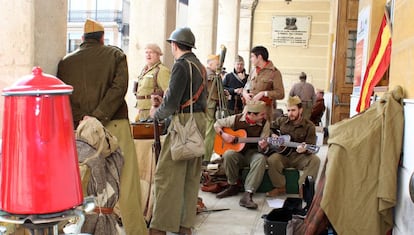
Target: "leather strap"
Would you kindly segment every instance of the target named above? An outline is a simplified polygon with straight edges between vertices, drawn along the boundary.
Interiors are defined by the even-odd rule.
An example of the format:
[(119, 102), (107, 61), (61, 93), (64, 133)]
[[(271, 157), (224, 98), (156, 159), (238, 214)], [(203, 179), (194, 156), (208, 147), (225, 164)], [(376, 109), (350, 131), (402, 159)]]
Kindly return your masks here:
[(147, 95), (145, 96), (136, 96), (137, 99), (151, 99), (151, 95)]
[(94, 210), (95, 213), (102, 214), (112, 214), (113, 212), (113, 208), (103, 207), (96, 207)]
[[(183, 104), (180, 107), (182, 111), (185, 107), (186, 107), (190, 105), (191, 103), (195, 103), (198, 99), (202, 92), (204, 88), (205, 83), (205, 79), (206, 73), (204, 67), (202, 71), (202, 73), (200, 70), (197, 65), (190, 61), (186, 59), (186, 60), (190, 65), (191, 69), (192, 67), (191, 65), (193, 64), (200, 73), (201, 74), (203, 79), (202, 83), (196, 93), (188, 100)], [(192, 85), (191, 83), (190, 85)], [(192, 74), (191, 75), (192, 77)]]

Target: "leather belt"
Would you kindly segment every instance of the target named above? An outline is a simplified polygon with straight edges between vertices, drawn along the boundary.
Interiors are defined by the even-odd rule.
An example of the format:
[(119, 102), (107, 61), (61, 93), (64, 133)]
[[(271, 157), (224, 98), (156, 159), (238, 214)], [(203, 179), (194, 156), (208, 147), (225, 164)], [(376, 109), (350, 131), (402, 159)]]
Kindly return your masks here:
[(151, 99), (151, 95), (147, 95), (145, 96), (136, 96), (137, 99)]
[(95, 213), (102, 214), (112, 214), (113, 212), (113, 208), (103, 207), (96, 207), (94, 210)]

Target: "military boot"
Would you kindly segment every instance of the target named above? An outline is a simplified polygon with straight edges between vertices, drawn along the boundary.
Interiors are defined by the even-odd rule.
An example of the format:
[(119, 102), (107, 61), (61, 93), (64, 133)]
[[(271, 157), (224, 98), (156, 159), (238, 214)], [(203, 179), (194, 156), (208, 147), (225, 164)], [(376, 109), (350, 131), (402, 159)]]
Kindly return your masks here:
[(245, 192), (239, 202), (239, 205), (243, 207), (245, 207), (249, 209), (257, 209), (258, 207), (258, 206), (254, 201), (253, 203), (252, 197), (253, 193), (247, 192)]
[(229, 187), (224, 190), (216, 195), (216, 198), (222, 198), (231, 196), (236, 195), (237, 195), (240, 190), (240, 188), (237, 184), (235, 185), (229, 185)]
[(181, 235), (192, 235), (192, 229), (190, 228), (182, 227), (181, 226), (178, 234)]

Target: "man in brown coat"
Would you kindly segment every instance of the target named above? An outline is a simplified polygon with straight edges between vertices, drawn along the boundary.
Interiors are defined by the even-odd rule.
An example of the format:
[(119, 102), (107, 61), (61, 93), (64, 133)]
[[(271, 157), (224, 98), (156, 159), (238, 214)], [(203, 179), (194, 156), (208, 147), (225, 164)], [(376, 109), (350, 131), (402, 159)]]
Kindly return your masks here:
[(143, 216), (141, 206), (141, 198), (137, 159), (128, 118), (128, 111), (126, 102), (124, 98), (128, 88), (128, 73), (126, 55), (117, 47), (104, 45), (104, 26), (98, 22), (89, 19), (85, 21), (84, 30), (83, 41), (79, 49), (64, 57), (59, 63), (57, 77), (66, 83), (73, 86), (74, 91), (70, 98), (75, 129), (81, 120), (91, 117), (97, 118), (109, 131), (113, 135), (118, 139), (119, 144), (124, 156), (124, 164), (121, 175), (120, 198), (119, 203), (123, 225), (127, 235), (147, 234), (146, 225)]
[(301, 72), (299, 76), (299, 78), (300, 82), (294, 84), (291, 89), (289, 93), (289, 96), (294, 97), (292, 96), (297, 96), (301, 99), (303, 107), (303, 112), (302, 116), (307, 119), (310, 119), (313, 104), (315, 104), (316, 98), (314, 86), (306, 81), (307, 77), (306, 73), (302, 72)]
[(250, 100), (256, 101), (261, 100), (266, 103), (266, 118), (271, 122), (273, 119), (273, 112), (276, 107), (275, 100), (279, 100), (284, 98), (284, 87), (281, 73), (273, 64), (269, 59), (269, 55), (268, 51), (265, 47), (261, 46), (256, 46), (251, 50), (251, 54), (250, 59), (252, 64), (254, 68), (243, 90), (243, 98), (246, 104)]

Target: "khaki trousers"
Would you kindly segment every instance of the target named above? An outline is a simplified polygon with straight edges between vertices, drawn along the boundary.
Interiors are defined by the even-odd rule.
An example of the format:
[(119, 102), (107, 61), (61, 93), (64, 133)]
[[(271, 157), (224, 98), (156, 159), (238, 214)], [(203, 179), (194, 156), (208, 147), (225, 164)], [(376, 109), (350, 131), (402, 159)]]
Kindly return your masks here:
[[(200, 157), (189, 160), (177, 161), (172, 160), (170, 151), (171, 139), (170, 131), (169, 129), (162, 147), (154, 178), (154, 200), (153, 215), (150, 228), (165, 231), (177, 233), (181, 227), (190, 228), (194, 226), (196, 217), (196, 212), (198, 195), (200, 184), (202, 158)], [(205, 113), (198, 112), (193, 114), (197, 124), (200, 133), (204, 133), (206, 120)], [(180, 123), (185, 123), (191, 115), (186, 113)]]
[(141, 195), (139, 171), (135, 147), (132, 136), (129, 120), (127, 119), (122, 119), (118, 120), (113, 120), (104, 126), (110, 131), (110, 133), (118, 139), (118, 142), (124, 157), (124, 164), (121, 175), (120, 194), (119, 204), (123, 225), (127, 235), (135, 235), (140, 234), (144, 235), (148, 233), (145, 221), (143, 216), (141, 204)]
[(224, 167), (225, 171), (229, 184), (236, 184), (239, 178), (239, 172), (241, 168), (245, 167), (249, 167), (250, 169), (247, 175), (244, 186), (246, 191), (249, 190), (254, 193), (259, 187), (263, 179), (266, 167), (266, 160), (264, 155), (256, 151), (258, 150), (248, 149), (245, 154), (232, 150), (228, 150), (223, 154), (224, 162)]
[(208, 161), (210, 161), (213, 152), (214, 146), (214, 140), (216, 132), (215, 132), (214, 128), (214, 124), (216, 120), (215, 116), (216, 108), (216, 101), (210, 101), (206, 112), (207, 121), (205, 135), (205, 139), (204, 143), (205, 147), (205, 152), (203, 160)]
[(274, 153), (270, 155), (267, 159), (268, 167), (268, 174), (271, 181), (274, 187), (285, 187), (285, 177), (283, 173), (283, 168), (295, 168), (304, 172), (300, 177), (298, 182), (300, 186), (304, 182), (306, 177), (311, 176), (316, 179), (319, 169), (320, 161), (319, 157), (313, 154), (300, 154), (296, 152), (292, 152), (289, 156), (285, 156), (278, 153)]

